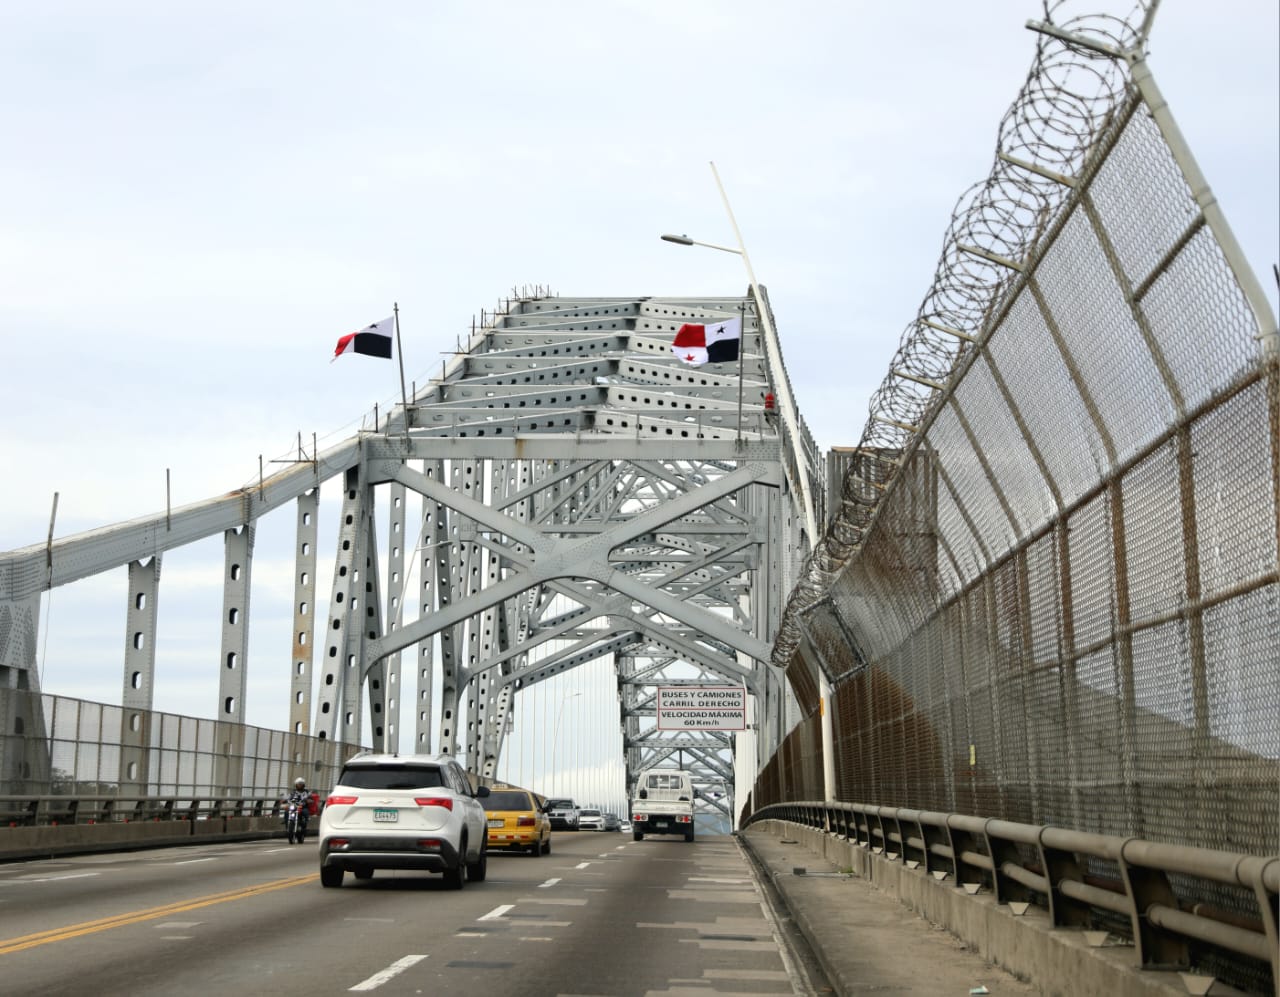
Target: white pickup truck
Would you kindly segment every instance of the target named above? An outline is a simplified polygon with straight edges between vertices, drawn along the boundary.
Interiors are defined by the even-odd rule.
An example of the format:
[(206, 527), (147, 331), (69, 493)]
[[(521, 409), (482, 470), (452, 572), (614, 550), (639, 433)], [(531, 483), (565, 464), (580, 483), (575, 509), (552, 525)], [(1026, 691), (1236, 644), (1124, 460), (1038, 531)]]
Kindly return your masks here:
[(634, 841), (640, 841), (648, 834), (681, 834), (689, 842), (694, 841), (694, 793), (691, 775), (686, 771), (671, 769), (650, 769), (640, 774), (636, 782), (634, 796), (631, 802), (631, 818)]

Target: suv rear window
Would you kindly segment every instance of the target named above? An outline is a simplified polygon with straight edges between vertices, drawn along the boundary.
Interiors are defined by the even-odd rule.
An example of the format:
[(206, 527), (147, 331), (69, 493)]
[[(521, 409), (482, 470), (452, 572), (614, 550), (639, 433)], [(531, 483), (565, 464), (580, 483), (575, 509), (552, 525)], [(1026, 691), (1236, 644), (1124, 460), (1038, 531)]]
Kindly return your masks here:
[(530, 811), (536, 809), (531, 805), (528, 793), (513, 791), (492, 791), (489, 796), (484, 802), (485, 810), (490, 811)]
[(364, 766), (352, 765), (344, 768), (339, 779), (340, 786), (376, 790), (408, 790), (443, 787), (446, 783), (438, 766), (420, 766), (385, 764)]

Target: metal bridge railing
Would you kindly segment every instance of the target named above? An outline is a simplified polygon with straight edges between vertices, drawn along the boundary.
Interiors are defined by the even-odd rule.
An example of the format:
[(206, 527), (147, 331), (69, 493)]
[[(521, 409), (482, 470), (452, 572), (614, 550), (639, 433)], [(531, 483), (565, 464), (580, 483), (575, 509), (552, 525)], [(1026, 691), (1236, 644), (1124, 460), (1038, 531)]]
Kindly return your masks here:
[[(1187, 964), (1189, 947), (1207, 948), (1226, 958), (1244, 957), (1269, 965), (1274, 978), (1280, 979), (1280, 942), (1277, 930), (1277, 897), (1280, 892), (1280, 856), (1263, 857), (965, 815), (854, 803), (794, 802), (767, 806), (745, 818), (744, 826), (762, 820), (781, 820), (816, 828), (943, 881), (949, 879), (972, 893), (985, 890), (1020, 915), (1032, 904), (1046, 910), (1053, 928), (1089, 928), (1100, 924), (1130, 940), (1144, 969)], [(1252, 895), (1258, 911), (1253, 917), (1184, 899), (1180, 884), (1190, 879)], [(1112, 876), (1098, 873), (1100, 865), (1113, 868)]]
[(280, 816), (284, 799), (279, 795), (233, 798), (192, 798), (168, 796), (0, 795), (0, 828), (84, 824), (213, 819), (224, 817), (249, 817)]

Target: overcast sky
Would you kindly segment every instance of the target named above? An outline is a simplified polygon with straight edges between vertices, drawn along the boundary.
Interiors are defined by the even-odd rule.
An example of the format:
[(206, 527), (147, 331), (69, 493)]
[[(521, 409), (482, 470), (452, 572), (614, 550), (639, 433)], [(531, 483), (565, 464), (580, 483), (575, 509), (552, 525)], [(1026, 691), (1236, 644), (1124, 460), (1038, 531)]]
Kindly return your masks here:
[[(425, 383), (476, 315), (518, 286), (540, 284), (564, 296), (741, 295), (747, 280), (736, 256), (659, 242), (662, 231), (727, 244), (734, 239), (707, 162), (716, 161), (760, 281), (768, 287), (797, 403), (822, 449), (858, 442), (871, 396), (931, 282), (954, 203), (991, 169), (998, 125), (1029, 73), (1037, 38), (1023, 26), (1042, 12), (1036, 0), (922, 0), (912, 3), (735, 0), (614, 2), (148, 3), (46, 2), (0, 6), (0, 284), (6, 485), (0, 551), (44, 542), (53, 492), (59, 492), (58, 536), (162, 510), (168, 468), (176, 506), (256, 480), (259, 460), (290, 455), (299, 432), (332, 444), (356, 431), (365, 412), (399, 398), (395, 365), (354, 356), (329, 364), (336, 337), (401, 309), (407, 378)], [(1165, 0), (1153, 29), (1149, 65), (1270, 296), (1280, 234), (1276, 0)], [(117, 688), (124, 597), (106, 625), (106, 650), (73, 640), (55, 594), (46, 689), (81, 696), (84, 660), (102, 652)], [(157, 707), (206, 714), (215, 694), (202, 690), (190, 701), (158, 689)], [(167, 557), (162, 612), (176, 604), (184, 565)], [(1117, 4), (1084, 0), (1070, 9), (1085, 12)], [(276, 659), (288, 643), (250, 655)]]

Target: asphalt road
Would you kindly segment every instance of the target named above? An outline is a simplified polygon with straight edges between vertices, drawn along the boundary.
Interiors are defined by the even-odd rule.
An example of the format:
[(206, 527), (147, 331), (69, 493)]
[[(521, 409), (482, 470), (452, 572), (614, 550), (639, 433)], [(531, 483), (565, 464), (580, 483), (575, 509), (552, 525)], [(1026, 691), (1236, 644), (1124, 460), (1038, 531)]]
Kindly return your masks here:
[(701, 837), (691, 845), (675, 838), (649, 838), (639, 843), (620, 833), (556, 833), (548, 857), (491, 853), (486, 881), (448, 892), (438, 874), (380, 871), (368, 882), (347, 876), (340, 890), (320, 887), (315, 839), (294, 847), (277, 840), (67, 858), (0, 865), (0, 993), (26, 995), (223, 993), (276, 995), (358, 993), (550, 997), (554, 995), (809, 994), (819, 987), (787, 946), (739, 845), (733, 837)]

